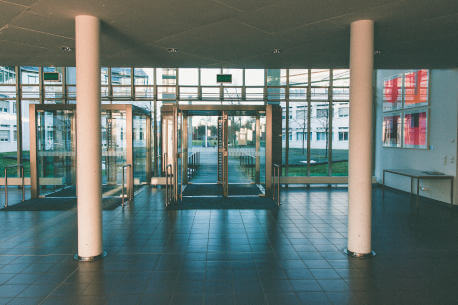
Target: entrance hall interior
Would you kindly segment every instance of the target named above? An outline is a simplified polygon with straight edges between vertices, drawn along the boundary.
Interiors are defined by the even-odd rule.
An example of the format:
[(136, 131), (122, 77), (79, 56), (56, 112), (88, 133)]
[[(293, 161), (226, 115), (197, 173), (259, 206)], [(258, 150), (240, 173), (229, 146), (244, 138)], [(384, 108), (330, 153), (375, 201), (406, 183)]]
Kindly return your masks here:
[(0, 299), (0, 304), (91, 304), (314, 305), (458, 304), (458, 178), (458, 127), (457, 2), (445, 0), (363, 1), (247, 1), (217, 0), (173, 1), (0, 0)]

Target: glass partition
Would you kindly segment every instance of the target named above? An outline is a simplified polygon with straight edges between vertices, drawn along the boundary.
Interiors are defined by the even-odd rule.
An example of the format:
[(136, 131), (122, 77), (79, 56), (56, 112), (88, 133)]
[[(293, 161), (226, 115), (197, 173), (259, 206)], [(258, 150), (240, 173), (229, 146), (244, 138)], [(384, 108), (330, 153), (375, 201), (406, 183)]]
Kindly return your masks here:
[(37, 145), (36, 149), (37, 153), (37, 167), (38, 183), (39, 187), (38, 191), (39, 195), (47, 195), (59, 193), (59, 196), (73, 196), (76, 182), (75, 167), (75, 132), (74, 123), (75, 125), (74, 112), (71, 110), (53, 110), (40, 111), (36, 112), (36, 121), (37, 127), (36, 131), (37, 137), (36, 141)]
[(147, 121), (146, 116), (142, 115), (134, 114), (133, 117), (133, 146), (134, 180), (134, 184), (137, 185), (143, 184), (147, 182), (147, 166), (146, 168), (147, 160), (147, 143), (146, 139)]
[(102, 146), (102, 185), (104, 194), (108, 192), (110, 195), (121, 192), (120, 187), (122, 183), (122, 166), (126, 164), (127, 156), (126, 110), (106, 110), (102, 112), (101, 118)]

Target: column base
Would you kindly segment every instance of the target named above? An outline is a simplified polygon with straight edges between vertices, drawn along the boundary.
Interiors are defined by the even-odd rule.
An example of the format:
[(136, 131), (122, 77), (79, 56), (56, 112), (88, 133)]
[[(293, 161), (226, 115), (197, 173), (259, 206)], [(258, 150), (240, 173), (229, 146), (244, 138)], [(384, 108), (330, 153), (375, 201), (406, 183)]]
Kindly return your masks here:
[(82, 257), (77, 254), (74, 255), (74, 260), (75, 260), (83, 262), (92, 262), (103, 258), (107, 256), (107, 252), (105, 251), (102, 252), (102, 253), (96, 256), (86, 257)]
[(377, 256), (375, 255), (377, 254), (373, 251), (372, 251), (368, 253), (361, 253), (353, 252), (347, 249), (344, 249), (344, 253), (347, 255), (351, 257), (364, 259), (365, 258), (369, 258)]

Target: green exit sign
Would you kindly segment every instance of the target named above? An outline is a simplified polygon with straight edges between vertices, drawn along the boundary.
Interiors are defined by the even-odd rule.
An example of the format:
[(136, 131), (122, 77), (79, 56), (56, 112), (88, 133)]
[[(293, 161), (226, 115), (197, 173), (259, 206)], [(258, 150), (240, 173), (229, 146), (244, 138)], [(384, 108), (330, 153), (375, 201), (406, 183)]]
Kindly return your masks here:
[(232, 75), (230, 74), (218, 74), (217, 77), (217, 83), (232, 83)]
[(58, 72), (45, 72), (43, 73), (44, 81), (60, 81), (60, 73)]

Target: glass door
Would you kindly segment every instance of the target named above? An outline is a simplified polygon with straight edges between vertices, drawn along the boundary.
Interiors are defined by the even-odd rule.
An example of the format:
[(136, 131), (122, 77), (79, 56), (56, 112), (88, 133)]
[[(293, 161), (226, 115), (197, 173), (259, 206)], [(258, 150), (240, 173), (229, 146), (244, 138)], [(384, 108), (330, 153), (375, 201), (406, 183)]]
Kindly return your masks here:
[(38, 194), (42, 196), (49, 196), (68, 197), (75, 196), (76, 175), (75, 170), (75, 118), (73, 110), (54, 110), (38, 110), (36, 113), (37, 168), (38, 182)]
[(101, 128), (102, 158), (102, 191), (104, 196), (112, 196), (121, 194), (122, 175), (123, 165), (125, 165), (127, 160), (127, 118), (126, 111), (122, 110), (103, 110), (101, 116)]

